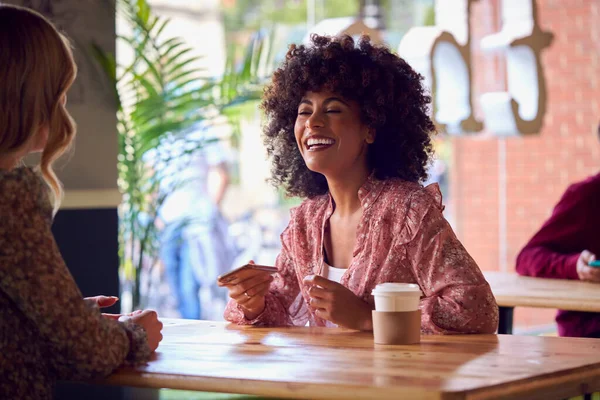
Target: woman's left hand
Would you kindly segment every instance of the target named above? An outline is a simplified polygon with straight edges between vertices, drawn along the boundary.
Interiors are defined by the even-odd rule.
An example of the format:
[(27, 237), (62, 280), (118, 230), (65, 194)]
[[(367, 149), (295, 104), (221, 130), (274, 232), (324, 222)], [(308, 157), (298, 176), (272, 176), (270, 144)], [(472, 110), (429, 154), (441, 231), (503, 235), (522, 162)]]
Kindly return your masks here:
[[(120, 298), (113, 296), (105, 296), (99, 295), (101, 296), (96, 296), (84, 298), (84, 300), (93, 302), (100, 308), (104, 308), (109, 307), (115, 304)], [(125, 314), (114, 314), (102, 313), (103, 317), (108, 319), (117, 320)], [(125, 315), (127, 316), (137, 315), (133, 313), (127, 314)]]
[(143, 310), (136, 310), (132, 312), (125, 314), (114, 314), (102, 313), (102, 316), (108, 319), (124, 322), (132, 317), (142, 313)]
[(370, 305), (358, 297), (351, 291), (342, 285), (318, 275), (311, 275), (304, 278), (304, 284), (310, 287), (308, 291), (310, 298), (309, 306), (314, 310), (317, 316), (343, 327), (359, 330), (372, 330), (372, 309)]
[(95, 302), (94, 303), (100, 308), (104, 308), (109, 307), (115, 304), (119, 299), (118, 297), (112, 296), (104, 296), (100, 295), (100, 296), (87, 297), (83, 300)]

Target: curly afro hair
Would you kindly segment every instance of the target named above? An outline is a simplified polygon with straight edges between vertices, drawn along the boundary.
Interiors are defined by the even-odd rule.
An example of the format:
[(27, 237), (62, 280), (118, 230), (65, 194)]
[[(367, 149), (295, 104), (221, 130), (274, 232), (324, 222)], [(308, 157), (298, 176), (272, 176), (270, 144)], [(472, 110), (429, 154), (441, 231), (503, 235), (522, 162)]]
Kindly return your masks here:
[(266, 87), (261, 105), (266, 114), (267, 120), (264, 130), (264, 140), (268, 154), (272, 160), (272, 174), (271, 183), (286, 190), (288, 195), (309, 198), (327, 193), (328, 187), (324, 175), (308, 170), (297, 146), (294, 129), (299, 103), (306, 92), (326, 90), (358, 102), (362, 121), (376, 131), (375, 142), (369, 146), (368, 155), (369, 166), (378, 179), (398, 178), (414, 182), (423, 182), (427, 177), (427, 168), (433, 153), (431, 137), (437, 131), (428, 114), (431, 98), (422, 85), (422, 76), (416, 72), (402, 59), (385, 47), (372, 44), (368, 36), (362, 36), (357, 43), (349, 36), (327, 37), (312, 34), (310, 45), (291, 45), (283, 63), (274, 73), (271, 83)]

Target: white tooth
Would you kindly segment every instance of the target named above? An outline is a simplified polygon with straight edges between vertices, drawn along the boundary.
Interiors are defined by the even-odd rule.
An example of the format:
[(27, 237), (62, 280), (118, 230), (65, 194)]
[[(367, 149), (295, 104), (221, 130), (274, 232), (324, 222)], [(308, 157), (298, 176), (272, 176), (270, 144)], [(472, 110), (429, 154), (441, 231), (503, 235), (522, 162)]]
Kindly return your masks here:
[(307, 141), (307, 145), (309, 146), (318, 145), (322, 145), (333, 144), (335, 141), (331, 139), (321, 138), (312, 138)]

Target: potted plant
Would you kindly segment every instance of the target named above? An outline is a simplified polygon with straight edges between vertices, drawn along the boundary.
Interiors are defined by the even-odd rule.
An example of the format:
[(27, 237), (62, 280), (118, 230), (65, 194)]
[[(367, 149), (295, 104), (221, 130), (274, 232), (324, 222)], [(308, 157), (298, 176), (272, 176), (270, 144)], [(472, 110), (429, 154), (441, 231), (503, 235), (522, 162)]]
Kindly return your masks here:
[(236, 46), (231, 46), (224, 76), (217, 79), (205, 79), (194, 64), (195, 58), (183, 39), (176, 37), (166, 37), (164, 31), (170, 20), (154, 15), (146, 0), (117, 0), (117, 9), (130, 29), (129, 33), (118, 37), (130, 51), (131, 59), (124, 64), (118, 65), (115, 56), (102, 50), (99, 46), (92, 45), (94, 56), (113, 86), (117, 108), (119, 154), (118, 159), (118, 186), (124, 198), (120, 210), (120, 252), (121, 276), (125, 291), (131, 293), (131, 300), (124, 299), (124, 311), (145, 307), (143, 295), (150, 289), (142, 290), (142, 272), (150, 274), (158, 261), (158, 237), (157, 216), (161, 206), (168, 194), (160, 186), (160, 181), (166, 178), (158, 164), (170, 163), (169, 158), (148, 156), (166, 139), (179, 141), (188, 153), (198, 150), (204, 143), (186, 134), (195, 124), (209, 121), (216, 116), (223, 115), (235, 124), (242, 104), (259, 98), (262, 86), (256, 75), (264, 41), (257, 37), (253, 39), (240, 64), (235, 62)]

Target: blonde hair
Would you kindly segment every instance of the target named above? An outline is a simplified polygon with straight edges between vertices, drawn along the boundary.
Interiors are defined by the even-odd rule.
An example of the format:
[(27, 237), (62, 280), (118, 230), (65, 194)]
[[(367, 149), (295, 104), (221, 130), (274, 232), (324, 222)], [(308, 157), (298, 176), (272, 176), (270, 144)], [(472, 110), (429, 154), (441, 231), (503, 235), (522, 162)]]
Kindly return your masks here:
[(53, 164), (70, 146), (76, 134), (75, 124), (65, 107), (64, 101), (67, 92), (76, 77), (77, 71), (69, 41), (45, 18), (39, 13), (22, 7), (0, 4), (0, 157), (10, 156), (21, 153), (29, 147), (40, 132), (40, 128), (48, 128), (48, 139), (43, 150), (40, 163), (40, 168), (44, 179), (51, 189), (54, 196), (54, 209), (58, 209), (63, 193), (62, 186), (53, 169)]

